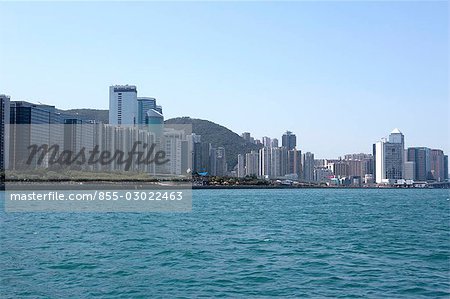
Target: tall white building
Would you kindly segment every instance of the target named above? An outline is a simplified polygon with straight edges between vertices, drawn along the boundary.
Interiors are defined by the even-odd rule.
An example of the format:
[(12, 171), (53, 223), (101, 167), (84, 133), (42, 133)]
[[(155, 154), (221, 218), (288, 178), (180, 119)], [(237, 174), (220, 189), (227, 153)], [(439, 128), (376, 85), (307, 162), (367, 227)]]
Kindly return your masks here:
[(314, 181), (314, 154), (310, 152), (307, 152), (302, 155), (302, 159), (301, 163), (303, 170), (302, 169), (303, 178), (305, 181), (310, 182)]
[(260, 149), (259, 154), (259, 173), (258, 173), (260, 177), (270, 177), (271, 175), (271, 148), (267, 147), (265, 147)]
[(375, 171), (375, 182), (380, 183), (381, 183), (383, 179), (385, 179), (384, 158), (384, 145), (387, 141), (384, 137), (382, 140), (375, 143), (374, 148)]
[(251, 151), (251, 153), (247, 153), (246, 156), (246, 166), (245, 171), (246, 169), (246, 175), (252, 176), (255, 175), (255, 176), (258, 175), (259, 165), (259, 153), (255, 151)]
[(271, 149), (271, 160), (270, 164), (271, 168), (270, 173), (270, 177), (272, 177), (276, 178), (284, 175), (284, 173), (282, 173), (282, 151), (283, 149), (278, 147), (274, 147), (272, 148)]
[(138, 120), (138, 112), (137, 91), (136, 86), (132, 85), (116, 85), (110, 86), (109, 105), (109, 124), (114, 125), (133, 125), (137, 124)]
[(404, 135), (398, 129), (394, 129), (389, 136), (389, 140), (383, 139), (376, 143), (374, 147), (375, 169), (375, 179), (376, 183), (391, 183), (404, 178)]

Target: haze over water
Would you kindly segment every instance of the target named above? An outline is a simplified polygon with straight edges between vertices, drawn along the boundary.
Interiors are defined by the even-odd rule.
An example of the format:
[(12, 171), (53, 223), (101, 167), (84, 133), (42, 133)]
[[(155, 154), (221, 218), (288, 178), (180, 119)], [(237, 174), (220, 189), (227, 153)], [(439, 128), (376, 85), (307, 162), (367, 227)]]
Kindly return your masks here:
[(7, 298), (126, 298), (222, 296), (262, 298), (272, 296), (297, 297), (353, 297), (370, 298), (391, 297), (418, 298), (423, 297), (448, 298), (450, 294), (450, 203), (448, 190), (408, 190), (291, 189), (287, 190), (194, 190), (192, 213), (10, 213), (0, 212), (0, 298)]

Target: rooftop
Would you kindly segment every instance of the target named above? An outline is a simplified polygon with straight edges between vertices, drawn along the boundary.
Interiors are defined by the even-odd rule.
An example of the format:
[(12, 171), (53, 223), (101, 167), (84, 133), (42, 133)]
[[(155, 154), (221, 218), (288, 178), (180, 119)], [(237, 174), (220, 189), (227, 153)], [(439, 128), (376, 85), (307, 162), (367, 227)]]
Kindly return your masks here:
[(390, 133), (393, 134), (402, 134), (402, 132), (397, 128), (396, 128)]

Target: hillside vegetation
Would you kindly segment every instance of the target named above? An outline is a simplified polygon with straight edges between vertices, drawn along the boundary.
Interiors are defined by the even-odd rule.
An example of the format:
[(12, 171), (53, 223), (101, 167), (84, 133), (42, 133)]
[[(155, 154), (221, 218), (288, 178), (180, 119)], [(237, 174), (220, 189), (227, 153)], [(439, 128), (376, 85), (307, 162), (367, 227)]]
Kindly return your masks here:
[(261, 146), (249, 142), (245, 140), (239, 135), (225, 127), (207, 120), (188, 118), (190, 117), (182, 117), (180, 118), (175, 118), (164, 121), (168, 124), (188, 124), (192, 125), (192, 131), (201, 136), (201, 141), (204, 142), (211, 143), (213, 147), (219, 147), (221, 146), (225, 148), (228, 164), (230, 171), (237, 163), (237, 158), (238, 154), (244, 154), (254, 150), (258, 150)]

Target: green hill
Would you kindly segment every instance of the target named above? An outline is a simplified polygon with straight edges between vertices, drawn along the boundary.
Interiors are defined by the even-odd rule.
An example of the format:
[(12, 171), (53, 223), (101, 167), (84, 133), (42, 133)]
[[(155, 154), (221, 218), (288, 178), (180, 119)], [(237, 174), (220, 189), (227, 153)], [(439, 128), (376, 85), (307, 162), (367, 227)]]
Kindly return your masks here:
[(249, 142), (243, 139), (242, 137), (223, 126), (207, 120), (198, 119), (194, 119), (187, 117), (182, 117), (180, 118), (175, 118), (164, 121), (168, 124), (188, 124), (192, 125), (192, 132), (202, 136), (201, 137), (202, 142), (210, 143), (215, 147), (221, 146), (225, 148), (228, 165), (231, 171), (237, 163), (237, 158), (238, 154), (243, 154), (248, 153), (253, 150), (258, 150), (261, 146)]

